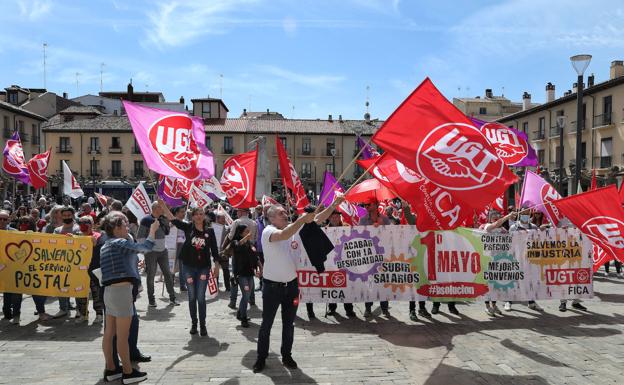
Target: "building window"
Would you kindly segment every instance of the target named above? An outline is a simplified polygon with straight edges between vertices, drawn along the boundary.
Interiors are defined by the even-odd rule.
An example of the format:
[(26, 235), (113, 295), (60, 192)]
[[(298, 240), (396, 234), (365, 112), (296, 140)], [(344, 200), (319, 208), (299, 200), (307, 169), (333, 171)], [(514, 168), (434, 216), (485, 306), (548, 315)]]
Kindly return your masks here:
[(283, 136), (279, 137), (279, 138), (285, 150), (288, 151), (288, 144), (287, 137), (284, 137)]
[(612, 96), (610, 95), (603, 98), (603, 113), (602, 120), (599, 125), (607, 125), (611, 124), (612, 120)]
[(210, 136), (206, 136), (205, 138), (205, 142), (206, 148), (209, 148), (207, 149), (211, 150), (211, 138)]
[(607, 168), (611, 167), (612, 163), (612, 154), (613, 156), (612, 147), (612, 138), (608, 137), (610, 138), (605, 138), (601, 139), (600, 158), (600, 168)]
[(311, 163), (307, 162), (303, 162), (301, 166), (301, 178), (306, 179), (310, 179), (311, 177)]
[(7, 116), (3, 116), (3, 126), (5, 130), (6, 130), (10, 129), (9, 122), (9, 117)]
[(487, 108), (485, 107), (479, 107), (479, 114), (482, 115), (487, 115)]
[(223, 153), (226, 154), (232, 154), (234, 153), (233, 138), (232, 136), (225, 136), (224, 139), (224, 144)]
[(327, 138), (326, 147), (326, 156), (333, 156), (332, 151), (333, 150), (335, 150), (335, 138)]
[(527, 134), (529, 129), (528, 126), (528, 122), (523, 122), (522, 125), (522, 131), (526, 134)]
[(111, 148), (121, 148), (120, 141), (120, 137), (112, 137)]
[(99, 164), (99, 160), (90, 159), (90, 176), (92, 177), (96, 177), (100, 176)]
[(302, 147), (302, 155), (311, 155), (311, 138), (303, 138)]
[(40, 140), (38, 126), (37, 124), (33, 124), (31, 125), (31, 129), (32, 141), (33, 145), (38, 145), (40, 144)]
[(202, 113), (205, 114), (210, 114), (211, 112), (211, 103), (204, 102), (203, 104), (202, 102)]
[(60, 153), (70, 153), (71, 151), (70, 138), (68, 137), (60, 137), (59, 140), (59, 149), (58, 149)]
[(545, 155), (545, 150), (541, 149), (538, 149), (537, 152), (538, 159), (538, 163), (543, 166), (544, 165)]
[(100, 153), (99, 138), (100, 137), (90, 137), (90, 142), (89, 153), (94, 153), (92, 152)]
[(133, 154), (139, 154), (141, 153), (140, 148), (135, 138), (133, 148), (132, 150)]
[(133, 173), (134, 177), (143, 177), (144, 175), (144, 165), (143, 161), (134, 161), (134, 171)]
[(121, 161), (119, 160), (113, 160), (111, 163), (111, 176), (114, 177), (121, 177)]
[(11, 104), (17, 105), (18, 104), (17, 100), (18, 100), (16, 92), (10, 92), (8, 95), (8, 102)]

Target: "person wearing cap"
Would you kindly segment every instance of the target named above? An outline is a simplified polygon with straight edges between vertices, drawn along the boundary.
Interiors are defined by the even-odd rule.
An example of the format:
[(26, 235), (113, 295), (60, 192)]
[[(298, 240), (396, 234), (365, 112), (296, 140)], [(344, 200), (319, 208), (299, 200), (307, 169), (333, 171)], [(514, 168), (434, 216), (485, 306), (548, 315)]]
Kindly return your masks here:
[[(504, 227), (505, 223), (516, 218), (516, 211), (510, 211), (510, 213), (503, 217), (499, 211), (495, 209), (490, 209), (488, 213), (488, 222), (479, 228), (489, 233), (508, 233), (507, 229)], [(491, 316), (502, 315), (502, 313), (498, 307), (496, 301), (485, 301), (486, 309), (486, 313)]]
[[(391, 223), (388, 217), (384, 215), (379, 213), (379, 203), (375, 198), (371, 198), (363, 205), (367, 211), (367, 215), (360, 218), (359, 225), (363, 226), (368, 225), (372, 225), (376, 227), (380, 225), (390, 225)], [(390, 317), (389, 309), (389, 305), (388, 301), (381, 301), (380, 305), (382, 312), (386, 317)], [(365, 302), (365, 310), (364, 317), (369, 318), (372, 316), (372, 308), (373, 302)]]

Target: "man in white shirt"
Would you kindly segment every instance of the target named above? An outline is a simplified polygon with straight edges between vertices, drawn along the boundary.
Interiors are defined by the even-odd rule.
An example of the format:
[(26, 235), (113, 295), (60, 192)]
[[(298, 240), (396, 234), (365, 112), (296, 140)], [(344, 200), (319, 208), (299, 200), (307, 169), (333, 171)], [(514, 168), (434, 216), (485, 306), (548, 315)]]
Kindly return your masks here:
[(302, 215), (294, 222), (289, 225), (287, 211), (280, 205), (273, 205), (267, 211), (267, 215), (271, 224), (264, 229), (261, 240), (264, 252), (263, 287), (263, 304), (262, 321), (259, 331), (257, 349), (257, 360), (253, 367), (254, 374), (264, 369), (269, 350), (270, 333), (278, 307), (282, 306), (282, 344), (281, 348), (282, 362), (288, 369), (297, 369), (297, 364), (293, 359), (291, 355), (294, 333), (294, 321), (299, 302), (299, 292), (297, 280), (297, 257), (291, 254), (292, 250), (302, 246), (298, 234), (303, 225), (314, 221), (320, 225), (327, 219), (338, 205), (344, 201), (344, 195), (336, 193), (333, 203), (319, 214), (311, 213), (306, 213)]

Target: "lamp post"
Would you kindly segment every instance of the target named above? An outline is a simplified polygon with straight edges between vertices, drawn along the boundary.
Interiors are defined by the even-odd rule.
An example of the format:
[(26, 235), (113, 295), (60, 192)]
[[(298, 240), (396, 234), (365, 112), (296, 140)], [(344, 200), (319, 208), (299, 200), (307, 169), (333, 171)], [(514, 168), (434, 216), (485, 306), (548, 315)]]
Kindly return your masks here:
[(558, 129), (559, 135), (559, 165), (558, 163), (559, 169), (559, 184), (558, 186), (559, 192), (563, 197), (563, 185), (564, 167), (563, 169), (564, 147), (563, 134), (565, 126), (565, 116), (558, 116), (556, 119), (556, 124)]
[(331, 148), (330, 151), (332, 158), (332, 174), (335, 178), (335, 162), (336, 150), (335, 148)]
[(575, 171), (575, 175), (572, 190), (575, 194), (577, 191), (577, 187), (579, 183), (581, 175), (581, 170), (582, 162), (581, 158), (582, 154), (581, 150), (582, 142), (582, 129), (585, 125), (583, 113), (583, 105), (582, 101), (583, 95), (583, 76), (584, 72), (590, 63), (592, 56), (587, 54), (583, 54), (572, 56), (570, 59), (573, 67), (577, 73), (578, 77), (577, 84), (577, 110), (576, 133), (576, 150)]

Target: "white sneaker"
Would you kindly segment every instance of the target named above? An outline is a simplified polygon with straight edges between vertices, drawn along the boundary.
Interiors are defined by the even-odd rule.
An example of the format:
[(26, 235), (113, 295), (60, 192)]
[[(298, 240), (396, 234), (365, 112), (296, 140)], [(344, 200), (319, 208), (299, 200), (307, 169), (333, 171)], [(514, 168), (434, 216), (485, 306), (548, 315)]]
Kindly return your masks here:
[(485, 312), (490, 316), (495, 316), (495, 315), (494, 311), (490, 305), (486, 305), (486, 307)]
[(56, 314), (52, 316), (54, 319), (66, 317), (70, 314), (66, 311), (60, 310), (60, 311), (56, 313)]
[(543, 309), (535, 302), (528, 305), (529, 309), (537, 311), (543, 311)]
[(492, 309), (495, 314), (502, 315), (502, 312), (501, 311), (496, 304), (493, 304), (492, 307)]
[(20, 316), (16, 316), (10, 320), (10, 323), (15, 325), (19, 325), (20, 321)]
[(102, 314), (97, 314), (95, 318), (94, 323), (103, 323), (104, 319)]
[(504, 306), (504, 310), (508, 312), (512, 310), (512, 307), (511, 302), (505, 302)]

